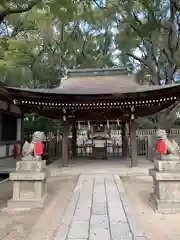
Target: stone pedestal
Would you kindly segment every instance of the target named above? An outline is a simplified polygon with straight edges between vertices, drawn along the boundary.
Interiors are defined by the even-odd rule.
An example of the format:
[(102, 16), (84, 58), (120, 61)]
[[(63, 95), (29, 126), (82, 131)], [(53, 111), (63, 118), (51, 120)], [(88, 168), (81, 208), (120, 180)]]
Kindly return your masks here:
[(39, 207), (43, 207), (45, 199), (47, 195), (47, 178), (46, 161), (37, 161), (33, 160), (35, 161), (21, 161), (17, 162), (16, 167), (16, 172), (11, 173), (10, 176), (10, 180), (13, 181), (13, 197), (12, 199), (8, 201), (7, 208), (9, 209), (13, 209), (13, 210), (17, 209), (21, 210), (22, 209), (30, 209)]
[(154, 190), (152, 194), (150, 196), (149, 202), (155, 212), (162, 213), (175, 213), (180, 211), (180, 164), (179, 157), (175, 157), (174, 160), (167, 160), (167, 158), (164, 160), (154, 160), (154, 169), (149, 169), (149, 173), (153, 178), (153, 184)]

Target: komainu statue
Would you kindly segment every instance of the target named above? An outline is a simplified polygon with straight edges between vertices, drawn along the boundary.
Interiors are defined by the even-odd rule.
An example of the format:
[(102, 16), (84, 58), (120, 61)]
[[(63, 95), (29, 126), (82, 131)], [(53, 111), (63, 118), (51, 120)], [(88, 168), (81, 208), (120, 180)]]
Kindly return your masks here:
[(155, 145), (155, 149), (156, 153), (162, 156), (175, 156), (179, 157), (180, 155), (180, 148), (176, 141), (174, 139), (172, 142), (168, 139), (166, 131), (161, 129), (158, 129), (156, 132), (156, 137), (157, 139)]
[(45, 137), (44, 132), (37, 131), (33, 133), (32, 142), (30, 143), (26, 141), (23, 146), (22, 151), (22, 160), (27, 161), (36, 160), (40, 160), (42, 159), (43, 151), (43, 142), (45, 139)]

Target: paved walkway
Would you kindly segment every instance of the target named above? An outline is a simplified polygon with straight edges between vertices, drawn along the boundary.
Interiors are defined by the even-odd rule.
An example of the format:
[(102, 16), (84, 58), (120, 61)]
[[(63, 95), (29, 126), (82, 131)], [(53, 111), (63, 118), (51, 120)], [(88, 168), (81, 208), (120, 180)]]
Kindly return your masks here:
[(85, 174), (113, 174), (115, 173), (121, 176), (129, 176), (133, 175), (144, 176), (149, 176), (149, 168), (153, 168), (153, 163), (144, 158), (140, 158), (139, 161), (139, 165), (140, 166), (131, 168), (129, 165), (130, 164), (128, 160), (117, 159), (99, 160), (76, 159), (74, 159), (69, 163), (68, 167), (60, 167), (60, 163), (61, 161), (60, 159), (54, 162), (48, 166), (48, 171), (49, 169), (50, 176), (62, 176), (63, 174), (67, 175), (71, 175), (76, 174), (74, 175)]
[(114, 174), (92, 174), (94, 175), (85, 174), (80, 176), (79, 180), (74, 191), (72, 198), (66, 210), (62, 223), (56, 233), (55, 240), (125, 240), (146, 240), (145, 236), (139, 229), (136, 222), (133, 217), (120, 179), (118, 175)]

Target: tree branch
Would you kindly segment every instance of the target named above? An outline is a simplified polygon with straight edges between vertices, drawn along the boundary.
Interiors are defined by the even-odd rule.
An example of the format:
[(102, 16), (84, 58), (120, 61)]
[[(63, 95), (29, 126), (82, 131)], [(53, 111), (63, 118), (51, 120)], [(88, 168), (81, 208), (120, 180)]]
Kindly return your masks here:
[(30, 10), (39, 3), (42, 1), (40, 0), (31, 0), (30, 2), (22, 6), (15, 7), (11, 6), (4, 9), (0, 11), (0, 24), (4, 21), (5, 17), (11, 14), (20, 13), (26, 12)]
[(180, 12), (179, 0), (170, 0), (170, 2), (175, 9)]
[(141, 63), (143, 63), (146, 67), (146, 62), (142, 59), (131, 53), (127, 53), (129, 52), (125, 53), (130, 57), (131, 57), (140, 62)]
[(137, 23), (138, 21), (139, 25), (143, 26), (142, 25), (142, 23), (135, 13), (136, 12), (132, 12), (132, 14), (134, 18), (136, 21)]
[(37, 85), (35, 77), (36, 77), (36, 74), (33, 69), (36, 62), (39, 57), (43, 54), (46, 49), (46, 46), (42, 46), (42, 50), (41, 48), (36, 56), (33, 56), (33, 60), (30, 65), (30, 67), (33, 77), (32, 82), (33, 80), (33, 87), (36, 88), (37, 88)]
[(178, 28), (177, 33), (177, 39), (176, 50), (177, 52), (179, 48), (180, 36), (180, 15), (177, 15), (176, 20)]
[(93, 0), (93, 1), (98, 8), (103, 9), (108, 9), (106, 7), (100, 6), (98, 2), (95, 0)]
[(167, 59), (169, 64), (172, 64), (172, 62), (168, 54), (165, 49), (162, 49), (162, 53), (164, 54)]

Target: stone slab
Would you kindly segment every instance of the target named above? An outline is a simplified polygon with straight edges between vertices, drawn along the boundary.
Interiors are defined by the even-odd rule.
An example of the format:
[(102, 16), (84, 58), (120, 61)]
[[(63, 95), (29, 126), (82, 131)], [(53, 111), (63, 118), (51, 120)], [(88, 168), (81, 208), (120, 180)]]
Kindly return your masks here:
[(79, 197), (79, 193), (76, 188), (71, 199), (68, 205), (64, 215), (60, 223), (60, 227), (57, 230), (54, 240), (66, 240), (68, 235), (68, 233), (70, 228), (73, 217), (77, 204)]
[(115, 183), (114, 181), (112, 184), (108, 184), (108, 182), (107, 181), (106, 189), (107, 199), (107, 203), (108, 207), (109, 217), (110, 221), (114, 221), (119, 222), (117, 221), (123, 222), (127, 222), (127, 220), (122, 204), (120, 197), (120, 193), (119, 193)]
[(91, 209), (92, 208), (79, 208), (81, 209), (76, 208), (76, 210), (74, 214), (74, 220), (79, 221), (88, 221), (90, 219)]
[(73, 239), (84, 239), (88, 238), (89, 232), (89, 221), (73, 221), (71, 225), (70, 230), (68, 236), (68, 238)]
[(130, 230), (129, 225), (128, 223), (124, 223), (117, 221), (119, 222), (110, 222), (110, 226), (111, 232), (112, 240), (133, 240), (133, 238)]
[(125, 190), (121, 180), (120, 181), (120, 177), (116, 174), (114, 174), (114, 177), (117, 188), (119, 192), (120, 193), (124, 193)]
[(93, 215), (91, 216), (90, 229), (90, 234), (89, 239), (92, 240), (101, 239), (110, 240), (110, 236), (109, 221), (108, 215)]
[(158, 199), (156, 195), (152, 194), (151, 194), (149, 199), (149, 203), (153, 210), (158, 213), (165, 214), (169, 214), (176, 213), (180, 212), (180, 201), (178, 202), (179, 201), (174, 201), (162, 200)]
[(37, 172), (41, 171), (46, 168), (46, 161), (44, 160), (39, 161), (35, 160), (37, 161), (33, 160), (35, 161), (18, 161), (16, 164), (16, 170), (19, 171), (17, 170), (32, 171), (39, 171)]
[(133, 212), (126, 194), (125, 193), (121, 193), (121, 199), (125, 213), (126, 214), (129, 225), (129, 226), (134, 237), (145, 237), (144, 233), (137, 222), (136, 218), (134, 216)]
[(23, 200), (25, 201), (21, 200), (14, 200), (12, 199), (8, 201), (7, 206), (7, 211), (10, 210), (15, 210), (13, 211), (19, 210), (17, 211), (22, 210), (27, 210), (35, 208), (42, 208), (44, 205), (47, 198), (47, 195), (45, 195), (42, 199), (38, 200)]
[(33, 181), (37, 180), (38, 181), (43, 180), (47, 178), (47, 173), (46, 171), (42, 172), (37, 172), (25, 171), (27, 172), (23, 171), (18, 171), (16, 172), (10, 173), (10, 175), (9, 179), (13, 181), (25, 181), (23, 180)]
[(55, 240), (97, 240), (101, 239), (106, 240), (133, 240), (137, 237), (140, 237), (144, 240), (146, 239), (142, 232), (138, 231), (138, 228), (136, 228), (135, 224), (132, 226), (133, 219), (136, 222), (129, 210), (128, 206), (129, 202), (125, 204), (126, 199), (122, 197), (124, 197), (123, 186), (121, 181), (119, 177), (111, 174), (95, 174), (87, 175), (86, 174), (80, 177), (74, 192), (72, 196), (79, 194), (79, 198), (76, 199), (76, 203), (69, 213), (68, 218), (66, 213), (62, 223), (56, 234)]
[(107, 215), (107, 207), (106, 203), (102, 202), (93, 202), (92, 210), (92, 214), (97, 215)]
[(173, 154), (169, 154), (167, 155), (161, 155), (157, 156), (157, 160), (163, 161), (167, 161), (165, 160), (170, 161), (175, 161), (180, 160), (179, 156), (171, 155)]
[(135, 237), (134, 240), (147, 240), (147, 238), (145, 237)]
[(102, 230), (98, 229), (100, 230), (95, 230), (90, 232), (89, 240), (101, 240), (99, 239), (107, 240), (111, 240), (110, 235), (110, 234), (109, 230)]
[(163, 181), (163, 180), (161, 181), (153, 179), (153, 192), (157, 197), (157, 198), (161, 200), (172, 201), (180, 201), (180, 181), (166, 181), (168, 180)]
[(108, 222), (109, 220), (108, 215), (92, 215), (91, 218), (90, 225), (90, 229), (94, 229), (92, 230), (99, 229), (109, 229), (109, 222)]
[(162, 180), (167, 181), (179, 181), (180, 179), (180, 171), (179, 173), (175, 172), (158, 172), (157, 170), (153, 169), (149, 169), (149, 175), (153, 177), (155, 180), (164, 181)]
[(178, 160), (171, 161), (169, 160), (154, 160), (154, 167), (157, 171), (162, 172), (168, 172), (166, 171), (173, 172), (180, 172), (180, 161)]

